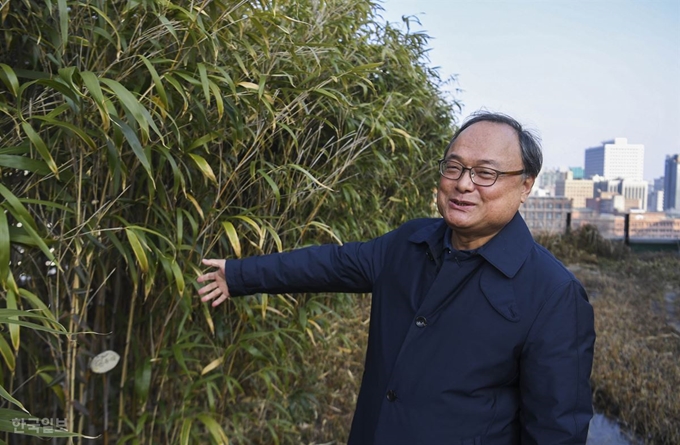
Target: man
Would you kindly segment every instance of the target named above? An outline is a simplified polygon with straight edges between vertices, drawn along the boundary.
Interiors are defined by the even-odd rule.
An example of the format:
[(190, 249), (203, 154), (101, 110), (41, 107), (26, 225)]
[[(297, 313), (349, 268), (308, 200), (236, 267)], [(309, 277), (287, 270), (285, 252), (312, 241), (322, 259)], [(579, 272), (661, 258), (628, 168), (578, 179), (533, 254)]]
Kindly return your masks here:
[(205, 265), (219, 268), (198, 278), (205, 285), (198, 291), (204, 302), (213, 300), (213, 307), (233, 296), (265, 292), (372, 292), (372, 306), (365, 369), (349, 440), (349, 444), (441, 444), (474, 445), (585, 444), (592, 410), (589, 380), (595, 339), (593, 313), (584, 289), (574, 276), (545, 249), (535, 243), (517, 209), (529, 194), (543, 161), (538, 141), (515, 120), (502, 114), (483, 113), (473, 116), (456, 132), (439, 166), (441, 176), (436, 200), (442, 218), (413, 220), (393, 231), (369, 242), (308, 247), (294, 251), (239, 260), (204, 260)]

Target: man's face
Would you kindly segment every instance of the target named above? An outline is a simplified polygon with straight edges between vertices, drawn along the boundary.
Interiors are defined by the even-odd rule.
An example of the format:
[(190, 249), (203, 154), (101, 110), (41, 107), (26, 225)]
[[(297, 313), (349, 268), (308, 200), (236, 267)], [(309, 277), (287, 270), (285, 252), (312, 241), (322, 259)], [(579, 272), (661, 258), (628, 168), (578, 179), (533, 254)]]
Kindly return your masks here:
[[(441, 177), (437, 194), (437, 204), (440, 213), (453, 231), (452, 245), (458, 249), (472, 249), (480, 247), (493, 237), (510, 221), (529, 194), (535, 179), (524, 175), (509, 176), (500, 175), (494, 185), (487, 187), (478, 186), (471, 181), (470, 172), (467, 169), (457, 181)], [(466, 128), (449, 148), (445, 158), (455, 160), (467, 167), (487, 167), (501, 171), (511, 171), (524, 170), (518, 137), (514, 129), (508, 125), (491, 122), (481, 121)]]

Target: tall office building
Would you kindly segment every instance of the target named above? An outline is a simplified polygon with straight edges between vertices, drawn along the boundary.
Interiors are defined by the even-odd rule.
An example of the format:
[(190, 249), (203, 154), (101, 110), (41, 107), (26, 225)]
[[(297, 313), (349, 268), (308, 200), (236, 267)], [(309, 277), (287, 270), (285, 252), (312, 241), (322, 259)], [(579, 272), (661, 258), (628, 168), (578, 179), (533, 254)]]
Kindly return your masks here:
[(664, 187), (664, 203), (663, 210), (667, 211), (671, 210), (680, 211), (680, 154), (676, 154), (672, 156), (670, 155), (666, 156), (665, 164)]
[(605, 141), (601, 146), (589, 148), (585, 150), (585, 165), (584, 178), (591, 178), (597, 175), (602, 176), (607, 179), (625, 179), (635, 181), (643, 181), (644, 159), (644, 145), (640, 144), (629, 144), (627, 138), (616, 138), (611, 141)]

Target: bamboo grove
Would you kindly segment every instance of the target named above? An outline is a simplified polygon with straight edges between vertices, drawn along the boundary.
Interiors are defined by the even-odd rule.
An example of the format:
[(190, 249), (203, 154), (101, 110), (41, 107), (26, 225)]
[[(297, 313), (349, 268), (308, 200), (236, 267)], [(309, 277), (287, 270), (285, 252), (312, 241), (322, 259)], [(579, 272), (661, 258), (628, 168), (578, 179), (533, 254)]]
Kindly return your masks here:
[[(195, 280), (203, 257), (230, 258), (278, 251), (308, 244), (370, 238), (414, 217), (429, 216), (436, 177), (433, 161), (442, 153), (458, 114), (458, 103), (443, 92), (446, 81), (427, 64), (427, 36), (383, 23), (379, 4), (368, 0), (177, 0), (2, 0), (0, 6), (0, 298), (5, 304), (0, 313), (1, 392), (0, 431), (12, 431), (11, 420), (23, 416), (65, 420), (74, 437), (49, 439), (54, 443), (300, 443), (301, 425), (318, 423), (324, 391), (334, 390), (314, 383), (326, 371), (315, 357), (331, 344), (333, 319), (350, 312), (362, 296), (336, 295), (260, 295), (236, 299), (214, 310), (197, 300)], [(121, 362), (108, 374), (93, 374), (88, 362), (105, 349), (119, 352)], [(2, 433), (5, 443), (29, 443), (30, 436)], [(309, 441), (338, 439), (311, 435)]]

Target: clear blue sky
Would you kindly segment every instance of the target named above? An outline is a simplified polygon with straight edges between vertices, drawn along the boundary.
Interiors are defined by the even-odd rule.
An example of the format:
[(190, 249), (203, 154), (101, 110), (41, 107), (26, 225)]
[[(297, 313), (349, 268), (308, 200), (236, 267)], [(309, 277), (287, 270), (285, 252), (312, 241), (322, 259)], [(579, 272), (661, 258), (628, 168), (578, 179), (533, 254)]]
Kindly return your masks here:
[(454, 75), (458, 81), (449, 89), (461, 89), (454, 96), (463, 103), (463, 118), (481, 108), (508, 113), (539, 133), (543, 139), (544, 169), (553, 167), (584, 166), (584, 149), (618, 137), (626, 137), (630, 143), (645, 144), (644, 178), (649, 180), (663, 175), (664, 158), (669, 154), (680, 153), (680, 0), (383, 0), (381, 14), (386, 21), (400, 23), (403, 15), (417, 17), (422, 25), (411, 23), (411, 30), (428, 33), (431, 65), (438, 67), (443, 79)]

